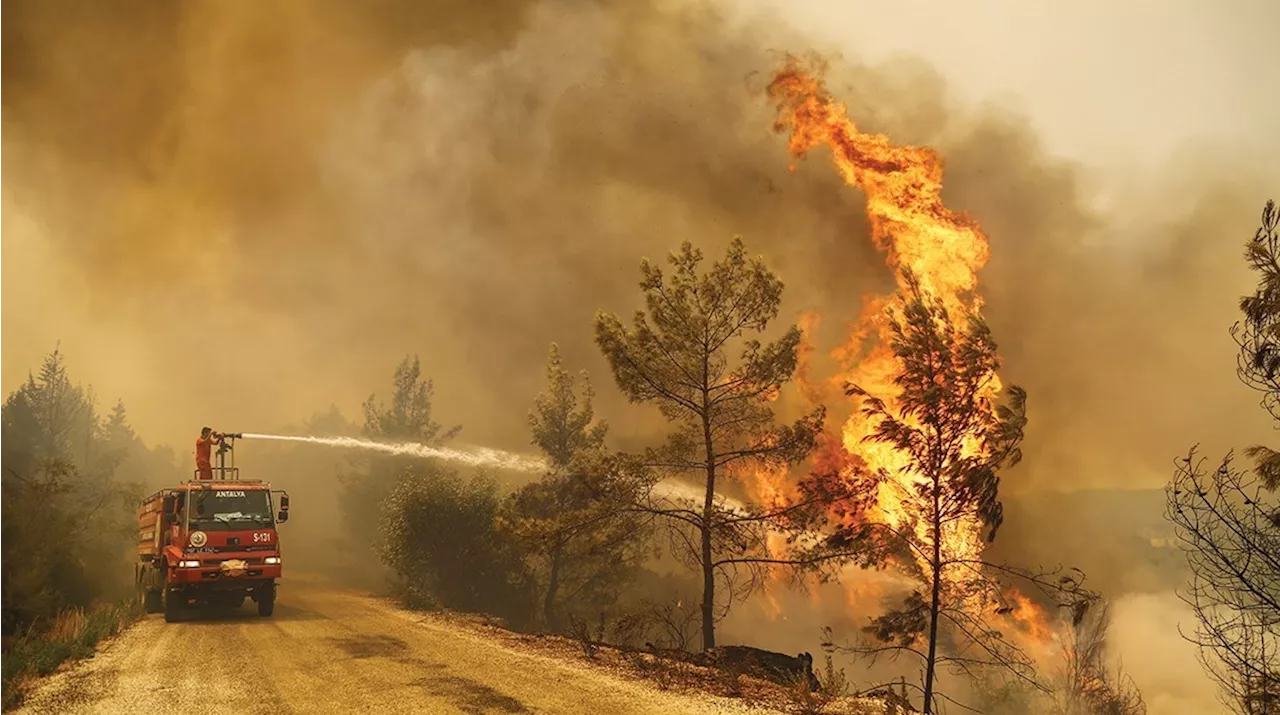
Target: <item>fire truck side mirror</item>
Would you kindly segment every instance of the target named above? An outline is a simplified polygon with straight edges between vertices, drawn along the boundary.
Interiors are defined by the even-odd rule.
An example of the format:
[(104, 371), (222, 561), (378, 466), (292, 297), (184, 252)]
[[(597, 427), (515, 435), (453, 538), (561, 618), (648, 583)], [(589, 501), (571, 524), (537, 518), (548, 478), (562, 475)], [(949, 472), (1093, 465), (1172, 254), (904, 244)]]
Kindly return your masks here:
[(175, 513), (176, 500), (174, 495), (167, 495), (163, 497), (162, 508), (163, 513), (167, 515)]
[(279, 511), (277, 515), (277, 521), (282, 523), (288, 521), (289, 498), (286, 493), (281, 493), (279, 500)]
[(284, 510), (280, 510), (277, 515), (277, 522), (280, 523), (286, 522), (288, 519), (288, 512)]

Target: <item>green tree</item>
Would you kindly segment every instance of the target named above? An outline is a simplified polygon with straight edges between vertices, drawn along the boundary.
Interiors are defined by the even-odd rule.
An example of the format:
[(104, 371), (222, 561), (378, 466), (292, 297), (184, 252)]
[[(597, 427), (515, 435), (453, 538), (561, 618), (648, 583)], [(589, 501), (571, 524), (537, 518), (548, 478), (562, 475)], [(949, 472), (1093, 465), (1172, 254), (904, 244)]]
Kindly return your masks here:
[(447, 429), (432, 419), (433, 381), (423, 377), (419, 357), (407, 357), (397, 366), (392, 381), (392, 399), (389, 405), (377, 399), (376, 395), (371, 395), (363, 405), (365, 420), (364, 432), (369, 438), (410, 441), (427, 444), (448, 440), (457, 435), (461, 428), (457, 426)]
[(643, 483), (643, 468), (627, 458), (607, 454), (603, 445), (608, 426), (602, 421), (593, 423), (592, 390), (584, 372), (581, 396), (576, 390), (574, 376), (563, 368), (557, 347), (553, 343), (547, 367), (548, 387), (538, 397), (528, 418), (534, 442), (547, 455), (549, 470), (542, 480), (524, 486), (508, 500), (500, 525), (519, 540), (537, 576), (543, 622), (550, 630), (561, 630), (565, 615), (610, 606), (640, 563), (647, 540), (644, 517), (629, 509), (638, 485)]
[[(381, 441), (408, 442), (430, 445), (440, 444), (456, 436), (461, 428), (457, 426), (446, 429), (432, 418), (433, 382), (422, 375), (420, 362), (417, 356), (405, 357), (393, 374), (391, 400), (388, 405), (372, 394), (363, 405), (365, 421), (362, 433), (367, 437)], [(378, 520), (383, 504), (393, 491), (399, 479), (412, 467), (422, 468), (429, 460), (399, 456), (360, 456), (353, 458), (355, 468), (342, 476), (342, 508), (348, 532), (361, 542), (370, 546), (376, 545), (379, 533)]]
[(594, 394), (585, 370), (582, 375), (583, 387), (581, 396), (577, 395), (574, 377), (563, 367), (557, 344), (552, 344), (547, 367), (548, 386), (536, 399), (534, 408), (530, 413), (528, 419), (534, 443), (547, 455), (552, 471), (567, 469), (574, 459), (581, 455), (602, 451), (608, 427), (605, 421), (594, 421), (592, 402)]
[(39, 460), (62, 459), (73, 460), (73, 464), (83, 469), (92, 453), (92, 442), (97, 421), (91, 393), (70, 380), (61, 351), (55, 348), (44, 360), (37, 375), (30, 375), (27, 382), (14, 397), (24, 401), (34, 428), (31, 432), (31, 456)]
[(113, 471), (140, 446), (140, 440), (130, 425), (123, 401), (119, 400), (101, 423), (97, 436), (102, 450), (100, 455), (105, 467)]
[(59, 349), (45, 358), (40, 370), (6, 399), (2, 409), (3, 430), (2, 455), (5, 513), (0, 540), (2, 550), (3, 628), (7, 635), (69, 607), (90, 605), (97, 598), (129, 588), (132, 571), (124, 556), (135, 534), (132, 511), (139, 491), (134, 484), (115, 479), (116, 469), (127, 449), (140, 448), (140, 444), (119, 442), (123, 435), (132, 433), (122, 404), (104, 421), (98, 420), (90, 391), (72, 382)]
[[(715, 647), (715, 622), (723, 610), (717, 606), (717, 581), (730, 596), (723, 606), (730, 604), (743, 569), (770, 559), (760, 528), (777, 518), (776, 514), (744, 514), (729, 507), (717, 491), (735, 471), (757, 464), (787, 465), (799, 462), (810, 452), (821, 429), (823, 413), (820, 409), (788, 426), (777, 426), (770, 402), (793, 376), (800, 331), (793, 326), (774, 342), (764, 344), (750, 336), (762, 334), (778, 313), (783, 285), (760, 258), (749, 258), (740, 238), (735, 237), (724, 259), (699, 274), (703, 253), (688, 242), (669, 257), (670, 274), (646, 260), (640, 265), (646, 310), (635, 313), (632, 328), (625, 327), (617, 316), (602, 312), (595, 319), (596, 341), (608, 361), (617, 384), (631, 401), (656, 404), (674, 428), (665, 446), (650, 453), (646, 461), (669, 472), (696, 479), (702, 496), (694, 503), (652, 490), (642, 507), (667, 525), (678, 553), (702, 576), (702, 647)], [(740, 596), (759, 580), (751, 579), (735, 591)], [(739, 359), (730, 359), (735, 348)]]
[(132, 428), (123, 401), (117, 401), (111, 412), (102, 420), (96, 439), (98, 445), (95, 451), (96, 467), (109, 473), (125, 475), (130, 483), (138, 484), (139, 489), (169, 485), (182, 477), (182, 471), (177, 465), (175, 457), (169, 448), (149, 448)]

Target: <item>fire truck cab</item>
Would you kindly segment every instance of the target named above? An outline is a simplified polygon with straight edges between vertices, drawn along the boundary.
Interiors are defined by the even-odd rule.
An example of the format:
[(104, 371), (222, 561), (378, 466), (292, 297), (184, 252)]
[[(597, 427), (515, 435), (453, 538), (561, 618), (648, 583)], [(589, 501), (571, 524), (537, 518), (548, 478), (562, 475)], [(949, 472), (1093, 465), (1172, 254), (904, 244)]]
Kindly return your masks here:
[(248, 597), (255, 601), (259, 615), (267, 618), (273, 615), (277, 581), (282, 575), (281, 551), (277, 525), (288, 520), (288, 494), (274, 490), (264, 481), (240, 479), (238, 468), (226, 465), (234, 435), (225, 435), (212, 480), (191, 480), (148, 496), (137, 509), (139, 532), (135, 578), (140, 599), (148, 613), (163, 612), (167, 622), (179, 621), (194, 606), (241, 607)]

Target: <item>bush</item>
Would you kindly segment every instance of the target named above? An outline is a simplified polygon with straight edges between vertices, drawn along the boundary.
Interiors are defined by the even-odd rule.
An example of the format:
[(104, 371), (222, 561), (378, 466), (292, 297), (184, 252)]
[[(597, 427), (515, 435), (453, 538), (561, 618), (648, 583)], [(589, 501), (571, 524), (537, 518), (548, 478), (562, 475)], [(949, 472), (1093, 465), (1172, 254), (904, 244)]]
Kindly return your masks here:
[(493, 481), (479, 476), (465, 482), (455, 474), (435, 467), (417, 471), (409, 470), (402, 476), (382, 510), (380, 555), (384, 563), (397, 573), (406, 605), (419, 608), (437, 607), (496, 615), (518, 628), (530, 623), (534, 601), (533, 588), (518, 550), (510, 538), (494, 528), (500, 501)]
[(93, 654), (95, 648), (102, 641), (121, 632), (124, 628), (142, 616), (142, 609), (135, 598), (115, 603), (102, 605), (87, 612), (83, 609), (72, 609), (59, 614), (49, 627), (39, 630), (33, 629), (15, 638), (6, 648), (2, 662), (3, 688), (2, 701), (5, 710), (18, 706), (23, 698), (27, 687), (34, 678), (52, 673), (67, 660), (83, 658)]

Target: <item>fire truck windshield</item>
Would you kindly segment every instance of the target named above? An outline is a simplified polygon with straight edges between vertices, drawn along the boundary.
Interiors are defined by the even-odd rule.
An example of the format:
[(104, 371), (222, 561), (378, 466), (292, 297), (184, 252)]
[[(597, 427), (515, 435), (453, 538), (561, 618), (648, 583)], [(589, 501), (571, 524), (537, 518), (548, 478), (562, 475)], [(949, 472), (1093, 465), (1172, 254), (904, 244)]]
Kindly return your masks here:
[(260, 490), (212, 489), (192, 492), (192, 508), (190, 512), (190, 527), (206, 530), (227, 530), (253, 528), (257, 526), (274, 524), (271, 512), (271, 507), (268, 492)]

